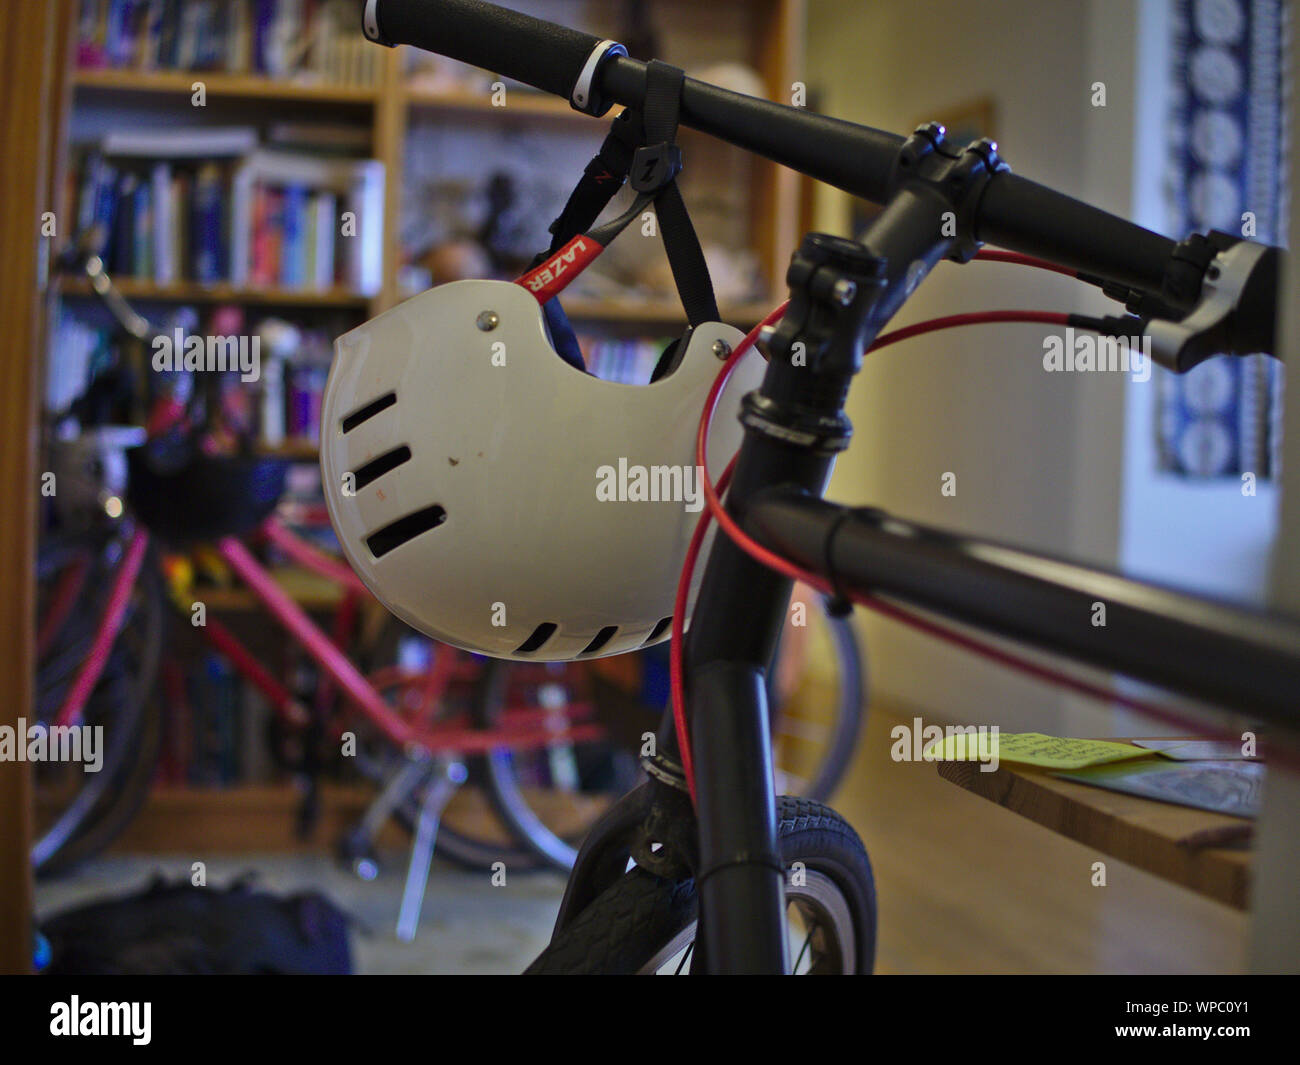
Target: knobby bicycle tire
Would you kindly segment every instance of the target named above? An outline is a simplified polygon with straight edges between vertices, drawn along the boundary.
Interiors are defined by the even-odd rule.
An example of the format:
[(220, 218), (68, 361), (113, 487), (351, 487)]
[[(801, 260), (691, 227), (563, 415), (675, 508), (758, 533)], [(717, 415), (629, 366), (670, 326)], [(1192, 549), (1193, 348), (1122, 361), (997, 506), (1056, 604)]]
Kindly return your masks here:
[[(664, 880), (636, 867), (591, 902), (559, 933), (525, 972), (538, 975), (583, 974), (622, 975), (640, 973), (677, 939), (690, 931), (699, 914), (694, 880)], [(852, 924), (851, 971), (867, 975), (874, 967), (877, 916), (874, 880), (867, 852), (855, 830), (836, 812), (807, 798), (779, 797), (777, 810), (778, 834), (783, 860), (789, 872), (794, 862), (802, 862), (805, 874), (819, 875), (830, 881), (841, 894)]]

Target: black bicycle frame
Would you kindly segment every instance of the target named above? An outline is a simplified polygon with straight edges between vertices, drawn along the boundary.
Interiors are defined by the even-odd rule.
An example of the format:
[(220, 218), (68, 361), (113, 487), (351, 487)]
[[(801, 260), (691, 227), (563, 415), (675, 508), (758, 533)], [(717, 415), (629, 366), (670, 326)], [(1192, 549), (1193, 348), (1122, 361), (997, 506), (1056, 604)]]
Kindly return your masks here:
[[(787, 443), (749, 422), (725, 506), (756, 541), (845, 593), (887, 595), (1027, 644), (1240, 711), (1291, 730), (1300, 726), (1300, 621), (1233, 607), (1014, 548), (915, 526), (871, 509), (853, 511), (821, 500), (831, 460), (801, 443)], [(783, 878), (773, 814), (772, 767), (764, 677), (789, 600), (790, 582), (752, 560), (729, 539), (720, 535), (711, 551), (694, 611), (687, 648), (689, 710), (699, 828), (698, 881), (701, 913), (697, 952), (716, 971), (757, 973), (786, 971)], [(898, 194), (867, 232), (862, 243), (880, 267), (879, 287), (857, 297), (868, 305), (845, 313), (841, 340), (863, 351), (923, 273), (952, 247), (937, 220), (948, 204), (922, 190)], [(829, 421), (841, 416), (847, 376), (788, 366), (774, 352), (760, 393), (770, 409), (797, 409)], [(1107, 606), (1105, 625), (1094, 624), (1096, 603)]]
[[(849, 441), (844, 402), (864, 351), (929, 270), (945, 256), (966, 262), (982, 240), (1070, 267), (1124, 300), (1181, 320), (1202, 298), (1202, 280), (1224, 241), (1176, 242), (1007, 171), (991, 142), (953, 148), (935, 124), (906, 138), (685, 80), (680, 122), (886, 207), (857, 246), (830, 238), (806, 238), (791, 267), (792, 308), (764, 345), (770, 361), (761, 389), (744, 400), (745, 437), (726, 502), (727, 509), (759, 542), (849, 590), (881, 592), (1075, 658), (1255, 712), (1289, 728), (1298, 725), (1293, 695), (1300, 695), (1300, 627), (1292, 620), (1248, 614), (1031, 554), (898, 525), (821, 502), (834, 457)], [(719, 535), (707, 560), (689, 631), (686, 678), (697, 805), (686, 801), (671, 714), (661, 724), (657, 756), (645, 763), (652, 779), (612, 808), (583, 842), (557, 921), (557, 933), (624, 870), (629, 856), (654, 874), (696, 877), (701, 909), (692, 971), (763, 974), (787, 971), (783, 864), (778, 848), (765, 678), (789, 600), (790, 584)], [(606, 41), (476, 0), (366, 0), (366, 36), (383, 44), (409, 43), (499, 73), (569, 99), (575, 108), (597, 116), (614, 104), (639, 108), (646, 98), (646, 67)], [(1250, 265), (1231, 287), (1238, 297), (1214, 341), (1221, 351), (1272, 351), (1276, 274)], [(1106, 627), (1093, 627), (1086, 606), (1098, 600), (1112, 604)], [(791, 357), (797, 344), (810, 356), (805, 364)]]

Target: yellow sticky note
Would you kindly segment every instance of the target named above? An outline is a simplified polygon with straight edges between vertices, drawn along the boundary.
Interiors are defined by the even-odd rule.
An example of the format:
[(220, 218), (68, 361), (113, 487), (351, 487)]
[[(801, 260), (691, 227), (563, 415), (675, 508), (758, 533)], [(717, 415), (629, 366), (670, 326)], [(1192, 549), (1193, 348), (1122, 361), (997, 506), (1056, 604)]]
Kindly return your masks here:
[(1036, 733), (993, 734), (981, 732), (975, 744), (976, 736), (950, 735), (927, 748), (927, 757), (937, 760), (997, 760), (1054, 769), (1075, 769), (1149, 755), (1153, 752), (1129, 744), (1098, 740), (1065, 738)]

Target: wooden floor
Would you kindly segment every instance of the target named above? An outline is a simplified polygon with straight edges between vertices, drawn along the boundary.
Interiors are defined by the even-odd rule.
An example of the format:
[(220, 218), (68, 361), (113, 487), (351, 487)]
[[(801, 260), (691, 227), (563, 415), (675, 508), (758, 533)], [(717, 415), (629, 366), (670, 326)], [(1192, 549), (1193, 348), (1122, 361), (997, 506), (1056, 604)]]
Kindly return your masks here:
[[(1244, 971), (1247, 921), (1243, 914), (1103, 856), (940, 779), (933, 763), (897, 763), (890, 760), (890, 730), (901, 718), (874, 709), (854, 765), (833, 804), (853, 822), (865, 841), (875, 869), (879, 903), (878, 971), (885, 973), (1191, 973)], [(1107, 887), (1092, 887), (1092, 863), (1106, 860)]]
[[(895, 763), (889, 759), (890, 730), (900, 719), (873, 708), (855, 763), (833, 804), (855, 824), (867, 844), (876, 873), (880, 913), (878, 971), (887, 974), (942, 973), (1187, 973), (1243, 971), (1246, 916), (1113, 860), (1107, 860), (1107, 887), (1092, 887), (1092, 863), (1105, 857), (941, 779), (933, 763)], [(391, 938), (403, 858), (399, 852), (381, 884), (364, 885), (339, 871), (327, 856), (282, 853), (220, 857), (210, 851), (246, 843), (247, 828), (239, 835), (205, 824), (203, 853), (215, 882), (250, 869), (261, 870), (267, 885), (288, 891), (310, 886), (325, 888), (367, 919), (377, 934), (360, 947), (362, 972), (518, 972), (545, 942), (563, 884), (557, 875), (511, 877), (508, 890), (488, 891), (482, 877), (436, 866), (420, 940), (410, 949)], [(152, 869), (186, 873), (191, 858), (107, 857), (82, 868), (69, 880), (42, 883), (37, 900), (42, 913), (95, 895), (139, 887)], [(170, 840), (145, 812), (117, 851), (156, 850)], [(287, 834), (291, 810), (286, 806), (277, 816)], [(170, 809), (171, 820), (186, 824), (178, 809)], [(247, 827), (249, 812), (235, 808)], [(175, 853), (193, 856), (192, 845)]]

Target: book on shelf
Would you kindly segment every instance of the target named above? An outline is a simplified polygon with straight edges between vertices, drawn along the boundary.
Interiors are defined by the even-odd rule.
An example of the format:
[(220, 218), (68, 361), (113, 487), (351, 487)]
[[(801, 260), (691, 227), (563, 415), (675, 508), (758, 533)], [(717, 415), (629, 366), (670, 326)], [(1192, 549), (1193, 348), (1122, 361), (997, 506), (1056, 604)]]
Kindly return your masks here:
[(289, 149), (307, 149), (317, 152), (361, 156), (368, 153), (371, 145), (372, 131), (364, 126), (340, 123), (300, 122), (278, 122), (267, 128), (266, 139), (269, 145)]
[(242, 129), (118, 133), (86, 153), (72, 177), (79, 231), (97, 224), (102, 242), (98, 250), (112, 274), (163, 285), (185, 282), (325, 291), (340, 287), (364, 296), (374, 296), (383, 282), (384, 165), (379, 161), (242, 147), (249, 142)]
[(278, 773), (268, 741), (272, 708), (261, 692), (241, 677), (221, 655), (202, 651), (194, 662), (174, 658), (165, 664), (162, 688), (164, 699), (163, 734), (156, 783), (166, 786), (228, 787), (237, 784), (262, 784), (274, 781)]
[(361, 32), (359, 5), (351, 0), (80, 0), (77, 31), (77, 63), (80, 68), (239, 74), (310, 83), (370, 86), (377, 84), (381, 51), (367, 42)]
[(250, 126), (216, 127), (187, 126), (156, 129), (135, 128), (109, 131), (100, 141), (100, 150), (104, 155), (116, 157), (142, 157), (174, 160), (179, 158), (204, 159), (241, 156), (255, 149), (258, 143), (257, 128)]
[[(267, 284), (272, 276), (310, 278), (318, 287), (330, 257), (340, 260), (350, 288), (369, 297), (377, 293), (382, 283), (385, 166), (381, 161), (344, 159), (261, 148), (243, 158), (232, 179), (232, 227), (231, 280), (236, 284)], [(313, 261), (308, 266), (305, 249), (313, 248)]]
[(589, 372), (600, 379), (623, 384), (648, 384), (661, 356), (672, 340), (647, 337), (617, 338), (580, 334), (578, 340)]
[[(201, 316), (193, 307), (179, 306), (157, 324), (165, 334), (179, 327), (186, 334), (232, 335), (238, 331), (259, 338), (262, 355), (260, 379), (250, 388), (234, 369), (217, 385), (223, 424), (259, 447), (308, 453), (319, 445), (323, 396), (332, 354), (333, 327), (299, 325), (274, 315), (245, 319), (241, 307), (223, 303)], [(83, 429), (107, 420), (113, 424), (143, 424), (154, 401), (163, 394), (175, 394), (178, 385), (165, 379), (170, 375), (150, 373), (148, 361), (131, 368), (138, 385), (125, 396), (115, 385), (116, 368), (130, 359), (128, 347), (123, 347), (121, 333), (102, 320), (87, 321), (74, 309), (64, 306), (55, 320), (45, 372), (43, 405), (46, 412), (62, 419), (99, 379), (98, 397), (92, 405), (80, 404)], [(319, 480), (313, 492), (319, 495)]]

